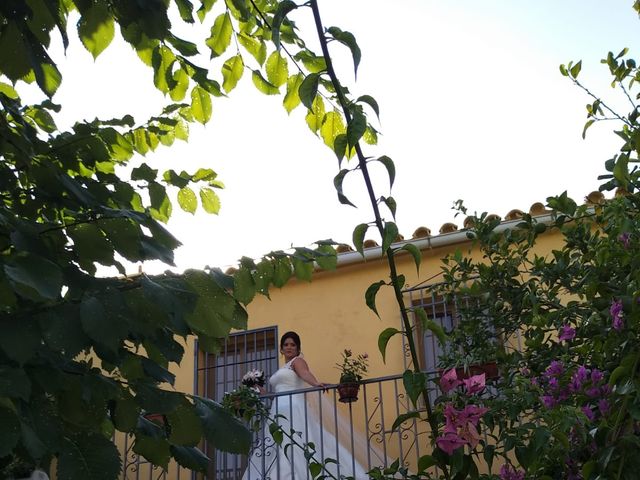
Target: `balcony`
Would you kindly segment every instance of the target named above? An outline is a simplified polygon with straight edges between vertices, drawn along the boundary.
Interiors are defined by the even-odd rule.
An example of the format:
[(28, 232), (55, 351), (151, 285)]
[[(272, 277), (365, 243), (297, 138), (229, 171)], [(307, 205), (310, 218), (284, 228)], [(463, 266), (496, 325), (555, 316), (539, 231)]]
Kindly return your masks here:
[[(357, 401), (353, 403), (340, 403), (335, 385), (323, 393), (319, 388), (313, 388), (276, 394), (267, 394), (263, 398), (268, 408), (275, 402), (289, 406), (291, 395), (302, 395), (306, 406), (304, 418), (293, 418), (294, 426), (303, 425), (306, 430), (319, 417), (329, 435), (317, 447), (315, 459), (321, 462), (326, 458), (334, 458), (338, 463), (335, 473), (348, 476), (353, 474), (357, 462), (366, 470), (379, 466), (385, 467), (398, 458), (409, 471), (415, 471), (420, 456), (430, 453), (427, 423), (413, 419), (407, 420), (395, 432), (391, 428), (397, 416), (413, 410), (404, 389), (401, 374), (362, 381)], [(182, 479), (241, 480), (250, 460), (254, 465), (253, 472), (269, 471), (272, 478), (277, 478), (277, 464), (284, 461), (282, 450), (276, 447), (269, 433), (260, 428), (254, 436), (253, 451), (251, 457), (227, 454), (216, 450), (210, 445), (204, 445), (203, 449), (212, 460), (207, 475), (197, 474), (171, 463), (166, 471), (152, 465), (143, 458), (133, 453), (131, 438), (121, 434), (115, 440), (122, 452), (123, 463), (121, 479), (132, 480), (178, 480)], [(293, 410), (288, 407), (280, 410), (284, 416), (292, 417)], [(254, 475), (248, 480), (259, 480), (263, 475)], [(337, 449), (333, 446), (336, 442), (345, 448)], [(290, 442), (285, 438), (283, 445)], [(305, 436), (309, 430), (302, 432)]]

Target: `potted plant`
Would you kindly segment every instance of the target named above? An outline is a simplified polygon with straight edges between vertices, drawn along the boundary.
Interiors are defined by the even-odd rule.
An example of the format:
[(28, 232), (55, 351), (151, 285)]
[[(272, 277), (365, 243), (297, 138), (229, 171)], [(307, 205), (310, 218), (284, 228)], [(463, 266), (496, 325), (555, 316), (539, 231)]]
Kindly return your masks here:
[(350, 403), (357, 400), (361, 380), (366, 373), (368, 368), (368, 354), (365, 353), (354, 356), (351, 350), (345, 349), (342, 353), (342, 363), (335, 365), (341, 371), (340, 380), (337, 388), (339, 396), (339, 401), (345, 403)]

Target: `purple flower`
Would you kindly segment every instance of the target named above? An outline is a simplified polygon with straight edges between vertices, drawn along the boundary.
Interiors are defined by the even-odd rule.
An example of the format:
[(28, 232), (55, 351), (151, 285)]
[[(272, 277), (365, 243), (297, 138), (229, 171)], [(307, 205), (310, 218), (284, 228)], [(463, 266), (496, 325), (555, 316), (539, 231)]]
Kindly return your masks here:
[(573, 376), (571, 382), (570, 387), (573, 392), (577, 392), (581, 390), (584, 382), (586, 382), (589, 377), (589, 371), (585, 366), (580, 366)]
[(612, 325), (613, 329), (617, 331), (621, 330), (624, 326), (623, 318), (623, 309), (621, 300), (616, 300), (612, 302), (610, 309), (610, 314), (612, 318)]
[(599, 370), (595, 368), (594, 368), (591, 373), (591, 379), (592, 383), (596, 384), (602, 381), (604, 377), (603, 373)]
[(524, 471), (516, 470), (509, 465), (503, 465), (500, 470), (500, 480), (524, 480)]
[(559, 383), (557, 378), (553, 377), (549, 379), (548, 383), (549, 387), (553, 390), (557, 390), (559, 386)]
[(592, 409), (591, 406), (587, 405), (586, 405), (581, 408), (581, 409), (583, 413), (590, 421), (594, 421), (595, 419), (595, 414)]
[(565, 341), (569, 341), (575, 338), (576, 334), (576, 333), (575, 329), (568, 325), (564, 325), (560, 330), (558, 340), (561, 342)]
[(556, 401), (554, 397), (550, 395), (544, 395), (540, 398), (544, 406), (549, 409), (553, 408), (556, 404)]
[(586, 395), (591, 398), (595, 398), (599, 397), (601, 392), (599, 387), (595, 386), (592, 386), (585, 391)]
[(623, 245), (626, 250), (630, 247), (630, 236), (631, 236), (629, 232), (622, 232), (618, 237), (618, 241), (620, 241)]
[(564, 370), (563, 362), (555, 360), (554, 359), (544, 373), (545, 377), (556, 377), (562, 374)]
[(598, 408), (600, 412), (602, 415), (606, 415), (609, 411), (610, 407), (609, 402), (605, 399), (600, 399), (598, 403)]

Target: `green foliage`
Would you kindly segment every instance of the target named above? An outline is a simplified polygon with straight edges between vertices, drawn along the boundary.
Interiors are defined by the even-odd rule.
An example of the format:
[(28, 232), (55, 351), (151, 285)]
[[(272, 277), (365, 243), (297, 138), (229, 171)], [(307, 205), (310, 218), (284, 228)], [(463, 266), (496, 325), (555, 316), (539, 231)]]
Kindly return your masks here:
[[(203, 0), (195, 12), (201, 22), (209, 20), (210, 36), (199, 40), (177, 37), (178, 31), (190, 36), (195, 6), (187, 0), (136, 2), (65, 0), (3, 3), (0, 10), (0, 175), (3, 202), (0, 206), (0, 371), (0, 477), (16, 465), (39, 465), (46, 469), (57, 459), (58, 478), (117, 478), (122, 460), (109, 438), (115, 430), (133, 435), (134, 450), (156, 465), (165, 466), (173, 459), (190, 469), (205, 470), (209, 459), (195, 447), (203, 436), (222, 450), (246, 454), (250, 441), (249, 430), (218, 404), (167, 389), (175, 381), (169, 365), (181, 363), (187, 339), (198, 335), (202, 349), (214, 349), (232, 328), (244, 328), (248, 317), (244, 308), (258, 293), (268, 296), (271, 285), (282, 287), (293, 275), (307, 281), (315, 268), (336, 268), (336, 254), (331, 242), (289, 253), (273, 252), (257, 262), (245, 262), (232, 277), (215, 270), (126, 277), (123, 262), (158, 260), (173, 266), (174, 250), (181, 244), (161, 224), (170, 221), (175, 201), (186, 212), (219, 213), (220, 201), (215, 189), (224, 187), (212, 169), (200, 169), (194, 173), (170, 169), (163, 172), (142, 157), (162, 146), (171, 146), (176, 139), (188, 140), (190, 122), (208, 123), (213, 111), (213, 98), (233, 91), (247, 67), (252, 69), (255, 85), (266, 94), (275, 94), (286, 84), (285, 108), (290, 112), (300, 101), (299, 89), (306, 75), (289, 73), (289, 60), (276, 49), (266, 50), (273, 33), (265, 27), (261, 15), (279, 16), (279, 40), (298, 49), (299, 58), (317, 70), (321, 57), (306, 48), (286, 15), (292, 8), (284, 2), (260, 2), (261, 13), (252, 2)], [(156, 116), (142, 121), (129, 115), (109, 120), (77, 121), (70, 130), (61, 131), (55, 123), (61, 107), (50, 101), (24, 106), (19, 94), (24, 83), (35, 83), (45, 96), (53, 97), (63, 78), (48, 51), (54, 33), (68, 46), (69, 11), (79, 12), (77, 31), (83, 46), (96, 58), (109, 47), (117, 29), (153, 73), (153, 85), (168, 98)], [(342, 118), (334, 111), (327, 120), (321, 94), (332, 95), (318, 86), (311, 101), (314, 132), (321, 131), (331, 143)], [(207, 46), (222, 78), (214, 79), (209, 70), (194, 63), (200, 46)], [(167, 428), (159, 428), (143, 417), (146, 412), (163, 414)], [(119, 277), (95, 276), (104, 266), (117, 269)], [(180, 17), (172, 27), (167, 10), (174, 5)], [(243, 51), (225, 55), (234, 38)]]

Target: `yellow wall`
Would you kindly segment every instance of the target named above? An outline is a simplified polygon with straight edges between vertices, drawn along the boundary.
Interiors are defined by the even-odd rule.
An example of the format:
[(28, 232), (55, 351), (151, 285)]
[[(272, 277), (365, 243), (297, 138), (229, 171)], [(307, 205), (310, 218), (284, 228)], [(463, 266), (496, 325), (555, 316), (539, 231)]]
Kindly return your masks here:
[[(319, 380), (328, 383), (337, 383), (340, 374), (334, 365), (340, 361), (342, 349), (351, 348), (355, 353), (368, 352), (370, 359), (370, 378), (402, 373), (404, 369), (400, 336), (396, 336), (389, 342), (385, 365), (378, 350), (378, 335), (387, 327), (401, 328), (400, 315), (391, 287), (381, 287), (376, 302), (380, 319), (365, 304), (365, 291), (371, 283), (389, 278), (387, 259), (378, 258), (338, 267), (335, 271), (321, 271), (314, 274), (312, 282), (290, 281), (283, 289), (271, 288), (271, 300), (259, 294), (248, 307), (249, 318), (248, 329), (277, 326), (279, 336), (289, 330), (295, 330), (301, 337), (303, 354), (311, 369)], [(398, 272), (406, 276), (406, 286), (414, 286), (425, 280), (434, 277), (432, 284), (442, 280), (437, 276), (441, 271), (441, 258), (460, 249), (477, 261), (482, 257), (469, 241), (437, 248), (428, 248), (422, 251), (423, 259), (418, 276), (412, 256), (405, 254), (397, 256)], [(176, 375), (176, 389), (187, 392), (193, 392), (194, 352), (195, 339), (190, 339), (185, 346), (185, 354), (181, 367), (172, 369)], [(548, 253), (554, 248), (558, 248), (561, 237), (555, 233), (549, 233), (540, 237), (534, 251), (540, 255)]]

